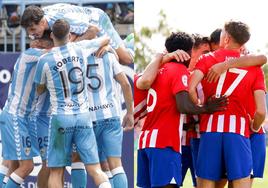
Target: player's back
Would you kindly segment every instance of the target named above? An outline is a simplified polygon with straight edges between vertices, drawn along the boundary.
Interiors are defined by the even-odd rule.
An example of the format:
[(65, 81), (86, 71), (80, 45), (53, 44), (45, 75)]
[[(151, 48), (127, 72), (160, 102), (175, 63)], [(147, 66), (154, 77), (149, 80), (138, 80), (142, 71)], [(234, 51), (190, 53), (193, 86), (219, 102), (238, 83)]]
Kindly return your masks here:
[(29, 48), (19, 56), (15, 65), (11, 83), (9, 87), (9, 91), (8, 98), (4, 107), (4, 110), (12, 114), (21, 116), (26, 116), (30, 114), (34, 108), (36, 96), (36, 86), (33, 80), (35, 72), (38, 59), (42, 54), (43, 50), (33, 48)]
[(69, 43), (65, 45), (60, 47), (55, 47), (48, 53), (42, 57), (39, 61), (40, 66), (44, 67), (43, 71), (47, 72), (46, 73), (46, 86), (49, 91), (50, 95), (50, 100), (52, 107), (52, 114), (73, 114), (85, 112), (88, 110), (88, 98), (87, 91), (85, 87), (86, 59), (82, 48), (74, 43)]
[(115, 79), (115, 76), (122, 72), (121, 66), (113, 53), (104, 53), (103, 57), (99, 58), (94, 55), (89, 56), (87, 66), (87, 77), (86, 81), (89, 94), (89, 110), (93, 121), (100, 119), (105, 119), (113, 117), (120, 117), (120, 108), (118, 100), (117, 91), (118, 90), (117, 83)]
[(46, 18), (50, 27), (54, 24), (56, 20), (61, 19), (65, 19), (70, 25), (70, 32), (73, 32), (77, 34), (81, 34), (85, 32), (88, 29), (89, 25), (89, 20), (91, 19), (91, 15), (82, 7), (69, 4), (62, 3), (58, 3), (53, 5), (47, 6), (43, 8), (45, 15)]
[[(202, 82), (205, 97), (206, 101), (209, 97), (214, 96), (219, 97), (224, 95), (229, 97), (229, 103), (226, 110), (221, 112), (216, 112), (211, 115), (206, 114), (202, 115), (201, 126), (201, 131), (210, 132), (231, 132), (243, 135), (247, 137), (249, 136), (249, 126), (248, 112), (246, 106), (246, 102), (252, 93), (252, 89), (255, 83), (255, 79), (260, 72), (261, 71), (259, 67), (251, 67), (247, 68), (233, 68), (222, 74), (217, 82), (213, 83), (208, 83), (205, 78)], [(231, 58), (236, 58), (240, 57), (239, 52), (231, 50), (226, 50), (222, 49), (201, 58), (196, 68), (201, 70), (205, 75), (211, 66), (217, 63), (223, 62)]]
[(147, 117), (144, 124), (140, 138), (139, 148), (152, 147), (164, 148), (165, 147), (172, 147), (176, 151), (180, 151), (180, 140), (184, 115), (179, 113), (177, 109), (176, 102), (176, 94), (182, 91), (188, 91), (188, 79), (189, 73), (184, 65), (177, 63), (170, 62), (164, 65), (159, 69), (158, 74), (154, 82), (148, 92), (147, 105)]

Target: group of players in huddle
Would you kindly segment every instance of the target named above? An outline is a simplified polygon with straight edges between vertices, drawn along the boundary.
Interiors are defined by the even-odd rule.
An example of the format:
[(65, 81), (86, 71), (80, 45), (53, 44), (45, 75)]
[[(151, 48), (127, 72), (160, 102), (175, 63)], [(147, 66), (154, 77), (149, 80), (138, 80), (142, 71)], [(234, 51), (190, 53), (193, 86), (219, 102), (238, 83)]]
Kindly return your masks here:
[(192, 173), (193, 186), (200, 188), (220, 188), (225, 186), (227, 182), (229, 187), (238, 188), (250, 188), (254, 178), (263, 178), (265, 158), (265, 134), (262, 126), (266, 113), (265, 87), (264, 74), (260, 66), (266, 63), (266, 56), (250, 54), (244, 47), (250, 38), (249, 27), (243, 22), (231, 20), (225, 23), (223, 28), (215, 30), (210, 37), (203, 37), (197, 34), (190, 35), (184, 32), (172, 33), (165, 41), (166, 52), (157, 54), (153, 60), (145, 69), (143, 73), (134, 76), (134, 116), (135, 126), (140, 125), (141, 120), (145, 118), (144, 122), (141, 126), (141, 131), (138, 142), (137, 177), (137, 186), (142, 188), (161, 187), (181, 187), (188, 168)]
[[(26, 30), (32, 40), (29, 48), (20, 55), (15, 65), (7, 101), (0, 116), (2, 143), (3, 150), (2, 154), (4, 159), (0, 168), (0, 187), (11, 188), (19, 187), (34, 168), (33, 157), (40, 155), (43, 162), (42, 168), (38, 176), (37, 185), (41, 188), (58, 188), (63, 187), (64, 175), (64, 166), (72, 166), (71, 176), (72, 186), (78, 188), (87, 187), (87, 176), (85, 170), (93, 179), (98, 188), (128, 188), (127, 177), (122, 166), (121, 158), (123, 131), (132, 129), (134, 124), (133, 111), (133, 100), (131, 86), (119, 63), (126, 64), (133, 63), (133, 34), (130, 41), (124, 42), (114, 28), (108, 16), (102, 10), (91, 7), (83, 7), (67, 4), (55, 4), (42, 8), (33, 5), (26, 8), (21, 19), (21, 24)], [(124, 97), (127, 111), (122, 117), (120, 96), (122, 91)]]

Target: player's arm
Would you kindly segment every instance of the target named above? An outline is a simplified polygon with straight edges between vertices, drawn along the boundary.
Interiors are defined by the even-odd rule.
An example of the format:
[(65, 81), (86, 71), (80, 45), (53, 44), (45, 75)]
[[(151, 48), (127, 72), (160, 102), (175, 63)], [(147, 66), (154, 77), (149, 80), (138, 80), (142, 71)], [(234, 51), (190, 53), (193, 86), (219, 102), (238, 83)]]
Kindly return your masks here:
[(225, 110), (225, 106), (227, 105), (228, 101), (226, 97), (216, 98), (212, 98), (207, 101), (207, 103), (202, 106), (199, 106), (193, 103), (188, 92), (186, 91), (182, 91), (176, 94), (176, 102), (177, 108), (180, 113), (187, 114), (193, 114), (212, 113), (216, 111), (220, 111)]
[(266, 103), (265, 92), (262, 90), (255, 90), (254, 93), (254, 98), (256, 107), (256, 111), (254, 115), (254, 118), (253, 123), (251, 128), (253, 132), (258, 132), (261, 127), (261, 125), (265, 119), (266, 113)]
[(119, 57), (119, 60), (120, 64), (127, 65), (132, 64), (134, 60), (132, 55), (131, 54), (126, 48), (123, 44), (116, 49), (115, 50)]
[(101, 47), (96, 53), (96, 57), (97, 57), (101, 58), (105, 53), (109, 52), (113, 54), (114, 54), (115, 58), (116, 56), (117, 61), (119, 61), (119, 58), (116, 52), (110, 45), (108, 45)]
[(36, 91), (37, 89), (37, 94), (40, 95), (46, 91), (46, 84), (45, 86), (46, 80), (46, 74), (45, 72), (47, 68), (46, 69), (45, 64), (42, 58), (42, 56), (41, 56), (37, 64), (37, 65), (34, 77), (34, 81), (37, 85)]
[(124, 97), (125, 102), (126, 106), (127, 112), (123, 119), (122, 125), (124, 128), (124, 130), (129, 130), (133, 129), (134, 125), (134, 114), (133, 110), (134, 106), (133, 102), (133, 98), (131, 86), (126, 76), (123, 72), (122, 72), (115, 76), (115, 78), (119, 83), (121, 86)]
[(207, 78), (208, 82), (213, 82), (217, 81), (220, 75), (226, 71), (231, 68), (237, 68), (253, 66), (260, 66), (266, 63), (267, 61), (267, 57), (264, 55), (246, 55), (248, 56), (243, 56), (239, 58), (235, 59), (233, 59), (220, 63), (213, 65), (210, 69), (207, 75)]
[(194, 104), (198, 104), (199, 103), (198, 101), (197, 86), (201, 81), (204, 77), (204, 76), (203, 72), (197, 69), (196, 69), (190, 77), (189, 84), (189, 93), (190, 97)]
[(86, 40), (90, 40), (96, 38), (98, 32), (100, 31), (98, 27), (93, 25), (90, 25), (86, 31), (86, 32), (81, 35), (77, 35), (73, 34), (76, 36), (72, 38), (71, 41), (77, 42), (79, 41)]
[(146, 90), (144, 89), (149, 89), (154, 81), (157, 75), (158, 70), (161, 65), (170, 61), (173, 59), (175, 59), (179, 62), (181, 62), (189, 60), (190, 56), (185, 52), (182, 50), (177, 50), (177, 51), (170, 53), (165, 54), (165, 55), (161, 53), (157, 53), (155, 57), (152, 61), (145, 69), (142, 75), (142, 76), (139, 77), (136, 83), (136, 87), (139, 89)]

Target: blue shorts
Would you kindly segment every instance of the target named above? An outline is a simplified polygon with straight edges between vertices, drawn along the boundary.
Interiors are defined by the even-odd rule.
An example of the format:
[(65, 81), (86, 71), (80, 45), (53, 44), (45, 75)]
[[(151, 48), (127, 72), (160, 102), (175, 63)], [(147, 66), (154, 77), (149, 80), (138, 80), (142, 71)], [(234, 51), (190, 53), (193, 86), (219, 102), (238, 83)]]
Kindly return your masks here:
[(93, 127), (98, 147), (98, 150), (101, 163), (102, 162), (106, 160), (106, 157), (121, 157), (122, 150), (123, 130), (119, 117), (113, 117), (115, 118), (110, 118), (101, 120), (93, 121)]
[(254, 178), (263, 178), (264, 169), (265, 165), (266, 151), (265, 134), (253, 134), (250, 136), (251, 148), (252, 152), (253, 168), (253, 173), (251, 177)]
[(49, 125), (51, 117), (52, 116), (43, 115), (39, 115), (36, 120), (37, 132), (38, 146), (40, 155), (43, 161), (47, 159), (47, 155), (48, 139), (48, 135)]
[(73, 144), (75, 144), (78, 153), (80, 157), (82, 162), (87, 165), (88, 164), (94, 164), (99, 163), (97, 147), (96, 141), (90, 118), (89, 113), (82, 113), (84, 114), (64, 115), (52, 115), (51, 122), (49, 129), (48, 159), (48, 167), (59, 167), (70, 166), (72, 161), (71, 162), (71, 157), (73, 148)]
[(2, 122), (1, 128), (2, 146), (3, 152), (2, 150), (2, 155), (5, 160), (28, 160), (39, 155), (39, 153), (36, 147), (36, 139), (37, 141), (35, 126), (34, 128), (34, 124), (31, 120), (30, 117), (21, 117), (10, 114), (4, 111), (3, 111), (0, 118)]
[(191, 146), (192, 156), (193, 166), (195, 170), (196, 168), (196, 164), (198, 155), (200, 140), (200, 138), (192, 138), (190, 142)]
[(193, 186), (195, 187), (197, 186), (195, 174), (195, 170), (193, 164), (192, 157), (191, 146), (182, 146), (182, 155), (181, 159), (182, 163), (182, 181), (181, 186), (183, 186), (183, 182), (185, 177), (188, 170), (189, 169), (190, 169), (192, 180)]
[(175, 184), (180, 185), (182, 180), (181, 173), (181, 154), (177, 152), (170, 148), (158, 149), (160, 148), (147, 148), (138, 150), (138, 155), (137, 178), (137, 186), (145, 188), (158, 187), (165, 186), (171, 184)]
[(204, 133), (201, 135), (200, 142), (196, 172), (198, 177), (214, 181), (218, 181), (221, 180), (225, 173), (229, 181), (235, 180), (247, 177), (249, 176), (252, 170), (252, 156), (250, 143), (249, 139), (237, 134), (231, 133)]

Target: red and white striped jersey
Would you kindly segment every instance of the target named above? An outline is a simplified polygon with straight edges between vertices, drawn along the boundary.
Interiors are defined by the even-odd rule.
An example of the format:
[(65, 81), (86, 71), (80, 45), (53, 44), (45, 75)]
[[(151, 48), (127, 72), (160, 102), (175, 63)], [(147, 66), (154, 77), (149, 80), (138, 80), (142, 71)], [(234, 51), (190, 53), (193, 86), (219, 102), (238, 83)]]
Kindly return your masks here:
[(134, 126), (136, 126), (140, 120), (146, 116), (147, 112), (146, 108), (147, 108), (146, 102), (148, 91), (149, 90), (141, 90), (137, 88), (136, 83), (138, 79), (141, 76), (137, 75), (134, 75)]
[(183, 123), (184, 115), (179, 113), (177, 109), (176, 102), (176, 94), (182, 91), (188, 91), (188, 83), (189, 73), (187, 69), (184, 65), (177, 63), (171, 62), (163, 65), (159, 70), (156, 78), (154, 82), (148, 92), (147, 103), (147, 116), (141, 133), (139, 139), (139, 149), (148, 148), (164, 148), (171, 147), (174, 151), (181, 152), (181, 139)]
[[(225, 107), (228, 108), (224, 111), (218, 112), (211, 114), (205, 114), (201, 115), (200, 128), (200, 132), (226, 132), (239, 134), (248, 137), (250, 133), (248, 112), (247, 111), (246, 101), (248, 100), (250, 93), (253, 93), (258, 84), (256, 82), (257, 75), (262, 73), (260, 67), (250, 67), (246, 68), (233, 68), (222, 74), (217, 82), (213, 83), (208, 83), (206, 79), (202, 79), (202, 84), (204, 93), (205, 101), (210, 97), (215, 95), (217, 98), (224, 95), (229, 97), (229, 104)], [(240, 52), (233, 50), (221, 49), (211, 53), (209, 53), (201, 56), (195, 68), (203, 72), (205, 76), (208, 72), (209, 68), (213, 65), (227, 60), (232, 58), (236, 58), (240, 57)]]

